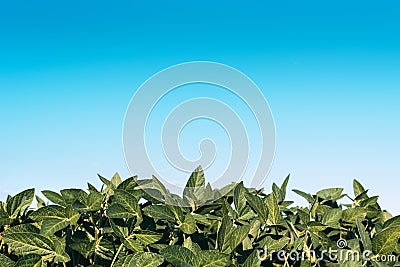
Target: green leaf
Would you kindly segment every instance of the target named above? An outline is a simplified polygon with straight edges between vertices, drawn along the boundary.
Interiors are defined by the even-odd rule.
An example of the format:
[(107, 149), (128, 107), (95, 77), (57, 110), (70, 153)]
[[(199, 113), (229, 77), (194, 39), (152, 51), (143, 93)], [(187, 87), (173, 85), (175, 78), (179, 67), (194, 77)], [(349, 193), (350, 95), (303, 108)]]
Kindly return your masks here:
[(367, 207), (376, 205), (379, 197), (378, 196), (374, 196), (369, 198), (368, 197), (363, 200), (359, 203), (359, 206), (363, 207)]
[(266, 203), (268, 210), (268, 223), (272, 225), (277, 225), (282, 220), (282, 216), (281, 215), (280, 210), (277, 199), (276, 200), (275, 194), (269, 194), (266, 198)]
[(196, 222), (193, 216), (189, 213), (187, 213), (183, 222), (178, 226), (184, 233), (188, 234), (192, 234), (197, 231)]
[(133, 232), (133, 236), (135, 236), (139, 242), (146, 246), (147, 245), (155, 243), (161, 239), (162, 235), (162, 234), (159, 233), (146, 230), (142, 230), (138, 231)]
[(164, 261), (163, 257), (160, 255), (155, 253), (147, 252), (140, 252), (138, 253), (133, 254), (126, 256), (125, 256), (118, 260), (116, 264), (113, 266), (118, 267), (157, 267), (161, 265)]
[(40, 231), (40, 230), (36, 225), (32, 224), (22, 224), (11, 227), (4, 232), (5, 234), (20, 233), (39, 233)]
[(17, 262), (15, 266), (16, 267), (46, 267), (47, 265), (42, 259), (42, 257), (38, 255), (30, 254), (31, 255), (26, 255), (20, 258)]
[(70, 225), (69, 220), (67, 218), (62, 220), (56, 219), (47, 219), (42, 222), (41, 233), (40, 231), (41, 234), (46, 236), (50, 236), (57, 232), (58, 231), (63, 229)]
[(74, 240), (74, 242), (69, 245), (70, 248), (84, 256), (86, 258), (90, 257), (95, 251), (96, 247), (96, 243), (95, 240), (91, 241), (83, 240)]
[(80, 189), (70, 188), (72, 189), (64, 189), (60, 191), (61, 194), (64, 200), (67, 205), (73, 205), (75, 201), (77, 201), (84, 202), (88, 196), (88, 195), (84, 190)]
[(367, 212), (366, 212), (365, 208), (359, 207), (353, 207), (355, 208), (350, 208), (343, 211), (342, 215), (342, 219), (346, 221), (354, 224), (357, 218), (362, 219), (364, 219), (366, 215)]
[(359, 181), (358, 182), (355, 178), (353, 181), (353, 188), (355, 197), (358, 197), (359, 196), (366, 191)]
[(234, 227), (231, 232), (229, 238), (229, 252), (235, 249), (238, 245), (242, 243), (243, 241), (247, 236), (250, 230), (250, 226), (248, 225), (244, 225), (242, 226)]
[(123, 206), (128, 212), (132, 213), (136, 216), (140, 218), (142, 217), (141, 211), (139, 206), (138, 201), (132, 194), (124, 190), (118, 189), (116, 190), (115, 191), (114, 196), (116, 203)]
[(114, 197), (113, 204), (110, 205), (107, 210), (107, 214), (109, 218), (136, 218), (140, 223), (142, 220), (142, 216), (138, 201), (132, 194), (124, 190), (118, 189), (114, 191)]
[(243, 184), (243, 182), (239, 182), (241, 183), (237, 184), (234, 190), (234, 198), (233, 198), (236, 209), (239, 213), (246, 207), (246, 192), (247, 192)]
[(33, 220), (38, 222), (47, 219), (66, 219), (65, 208), (55, 205), (49, 205), (35, 211), (31, 213), (29, 217)]
[(386, 221), (383, 226), (384, 229), (391, 227), (396, 227), (400, 226), (400, 215), (398, 216), (396, 216)]
[(390, 227), (376, 234), (372, 240), (372, 249), (375, 254), (386, 255), (390, 255), (395, 251), (397, 250), (397, 244), (400, 237), (400, 227)]
[(0, 225), (9, 225), (13, 222), (13, 218), (12, 220), (9, 215), (5, 210), (5, 203), (4, 203), (0, 201)]
[(286, 197), (287, 187), (290, 177), (290, 173), (285, 179), (281, 186), (281, 191), (283, 195), (283, 201)]
[(200, 250), (201, 252), (201, 247), (196, 243), (192, 241), (190, 236), (186, 237), (183, 243), (183, 246), (191, 251), (195, 254), (197, 254)]
[(48, 236), (52, 235), (56, 232), (63, 229), (71, 224), (75, 224), (78, 219), (80, 214), (75, 211), (69, 211), (69, 214), (66, 213), (66, 209), (60, 206), (53, 205), (49, 205), (39, 209), (30, 214), (31, 219), (38, 222), (42, 220), (41, 234)]
[(336, 227), (340, 226), (340, 224), (339, 222), (342, 216), (342, 210), (339, 208), (333, 208), (335, 209), (331, 209), (324, 213), (322, 219), (322, 224), (332, 227)]
[(59, 194), (55, 192), (49, 190), (45, 190), (41, 192), (46, 198), (55, 204), (63, 206), (64, 206), (68, 205), (66, 204), (64, 198)]
[(173, 222), (175, 221), (175, 216), (173, 212), (166, 206), (158, 205), (152, 205), (145, 207), (143, 210), (144, 214), (152, 218), (156, 219), (160, 219), (160, 220), (164, 219)]
[(47, 205), (46, 204), (44, 200), (38, 196), (36, 194), (35, 199), (36, 197), (37, 207), (38, 209), (43, 207)]
[(173, 245), (160, 250), (160, 254), (164, 257), (165, 260), (172, 264), (176, 266), (180, 266), (183, 264), (189, 264), (193, 265), (193, 263), (195, 256), (190, 250), (184, 247)]
[(112, 229), (117, 236), (122, 237), (124, 238), (129, 236), (129, 224), (123, 219), (109, 219), (110, 224)]
[(217, 243), (219, 251), (223, 253), (230, 253), (246, 238), (249, 233), (250, 229), (249, 225), (234, 227), (231, 220), (229, 216), (225, 216), (222, 220), (221, 224), (218, 231), (217, 239)]
[(357, 218), (356, 220), (356, 224), (358, 229), (359, 235), (365, 251), (366, 250), (372, 251), (372, 245), (370, 237), (366, 231), (366, 230), (361, 220)]
[(107, 210), (107, 216), (112, 219), (123, 219), (136, 218), (136, 215), (127, 210), (123, 205), (117, 204), (113, 204), (109, 206)]
[(104, 199), (103, 195), (97, 192), (96, 192), (91, 191), (87, 198), (82, 201), (76, 201), (73, 205), (73, 207), (77, 210), (81, 212), (92, 212), (100, 210)]
[(335, 201), (341, 198), (342, 197), (343, 189), (344, 188), (327, 188), (329, 189), (324, 189), (319, 191), (316, 193), (317, 197), (318, 197), (325, 200), (330, 200)]
[(310, 231), (310, 232), (315, 233), (321, 232), (324, 231), (327, 227), (327, 226), (323, 224), (316, 221), (312, 221), (307, 224), (309, 225), (307, 225)]
[(186, 202), (194, 209), (201, 203), (201, 201), (206, 199), (210, 197), (210, 190), (207, 191), (205, 187), (205, 182), (204, 173), (200, 165), (191, 175), (188, 180), (185, 187), (183, 192), (183, 196)]
[[(243, 267), (260, 267), (261, 263), (261, 261), (258, 254), (260, 250), (256, 249), (258, 250), (254, 250), (246, 259), (244, 263)], [(260, 255), (261, 260), (263, 256), (264, 255)]]
[(278, 203), (282, 202), (284, 200), (283, 195), (283, 193), (279, 187), (274, 183), (273, 182), (272, 189), (274, 196), (275, 194), (275, 198), (276, 198)]
[(143, 247), (141, 243), (139, 241), (129, 238), (123, 238), (121, 239), (124, 245), (129, 249), (130, 249), (135, 252), (143, 251)]
[(122, 180), (119, 174), (120, 173), (115, 173), (111, 179), (110, 182), (113, 186), (113, 188), (117, 188), (122, 182)]
[(222, 267), (229, 266), (231, 262), (229, 254), (222, 253), (214, 250), (201, 250), (194, 258), (194, 264), (192, 264), (196, 267)]
[(199, 166), (191, 175), (188, 180), (185, 187), (188, 188), (194, 188), (201, 187), (205, 186), (205, 179), (203, 170), (201, 166)]
[(252, 193), (247, 192), (246, 195), (246, 199), (251, 208), (252, 208), (259, 217), (262, 223), (266, 224), (268, 217), (268, 211), (267, 207), (261, 199), (256, 195), (250, 194)]
[(46, 255), (54, 253), (54, 243), (48, 238), (42, 235), (34, 233), (15, 233), (7, 234), (7, 231), (3, 236), (3, 238), (6, 242), (13, 250), (17, 255), (33, 254), (42, 255)]
[(219, 250), (219, 251), (224, 252), (228, 250), (229, 250), (229, 239), (231, 232), (233, 228), (233, 224), (229, 216), (224, 216), (221, 222), (221, 225), (219, 226), (217, 238), (217, 246)]
[[(7, 231), (3, 234), (3, 238), (5, 241), (17, 255), (35, 254), (43, 256), (47, 255), (48, 256), (57, 257), (57, 256), (65, 258), (69, 256), (67, 255), (61, 254), (56, 251), (56, 246), (54, 242), (49, 238), (39, 234), (26, 232), (14, 233), (7, 233)], [(68, 261), (69, 259), (65, 260)]]
[(10, 218), (14, 219), (18, 217), (21, 214), (31, 205), (34, 197), (34, 194), (35, 190), (33, 189), (29, 189), (24, 191), (23, 191), (12, 197), (7, 200), (7, 213), (9, 214)]
[(11, 260), (11, 259), (4, 255), (0, 253), (0, 266), (5, 267), (13, 267), (15, 266), (15, 262)]
[(314, 203), (314, 199), (312, 195), (311, 194), (300, 191), (301, 190), (293, 189), (295, 190), (291, 190), (294, 192), (307, 200), (310, 204)]
[(260, 243), (260, 246), (263, 250), (265, 247), (267, 248), (269, 252), (275, 251), (276, 252), (281, 250), (290, 242), (290, 238), (288, 237), (281, 237), (278, 239), (274, 239), (270, 236), (268, 236), (263, 239), (262, 239)]
[(136, 262), (136, 266), (139, 267), (156, 267), (161, 265), (164, 261), (163, 257), (161, 255), (154, 253), (148, 252), (145, 252), (141, 253), (137, 253), (134, 255), (134, 259)]

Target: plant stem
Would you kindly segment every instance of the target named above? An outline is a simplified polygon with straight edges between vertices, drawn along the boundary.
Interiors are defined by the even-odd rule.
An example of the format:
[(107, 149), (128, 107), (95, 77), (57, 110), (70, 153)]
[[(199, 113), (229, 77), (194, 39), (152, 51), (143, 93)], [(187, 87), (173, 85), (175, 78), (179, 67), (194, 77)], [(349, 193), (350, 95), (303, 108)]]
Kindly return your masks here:
[(114, 265), (119, 254), (123, 247), (123, 244), (121, 244), (118, 249), (116, 253), (110, 266), (110, 267), (114, 267), (112, 266)]

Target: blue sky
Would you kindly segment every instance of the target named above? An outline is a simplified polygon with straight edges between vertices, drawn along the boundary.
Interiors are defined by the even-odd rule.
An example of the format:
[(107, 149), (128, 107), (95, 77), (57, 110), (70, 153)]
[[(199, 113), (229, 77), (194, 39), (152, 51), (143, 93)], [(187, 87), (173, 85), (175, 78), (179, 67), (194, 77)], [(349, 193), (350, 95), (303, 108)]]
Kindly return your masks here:
[(122, 149), (122, 125), (125, 111), (134, 92), (148, 77), (165, 68), (178, 63), (196, 60), (209, 60), (231, 65), (251, 77), (262, 90), (271, 107), (276, 122), (277, 138), (276, 158), (265, 186), (269, 188), (272, 181), (281, 182), (288, 173), (292, 174), (291, 188), (313, 191), (330, 186), (343, 186), (350, 192), (353, 178), (358, 178), (375, 194), (380, 195), (382, 205), (394, 213), (400, 212), (396, 199), (400, 185), (400, 175), (398, 171), (400, 144), (400, 111), (398, 104), (400, 97), (400, 3), (396, 1), (274, 1), (249, 1), (241, 3), (232, 1), (203, 1), (199, 2), (177, 1), (117, 2), (89, 1), (3, 1), (0, 5), (0, 113), (1, 122), (0, 143), (2, 155), (0, 163), (1, 176), (0, 199), (28, 187), (56, 189), (63, 187), (83, 187), (87, 181), (97, 184), (96, 172), (110, 177), (116, 170), (123, 176), (129, 176)]

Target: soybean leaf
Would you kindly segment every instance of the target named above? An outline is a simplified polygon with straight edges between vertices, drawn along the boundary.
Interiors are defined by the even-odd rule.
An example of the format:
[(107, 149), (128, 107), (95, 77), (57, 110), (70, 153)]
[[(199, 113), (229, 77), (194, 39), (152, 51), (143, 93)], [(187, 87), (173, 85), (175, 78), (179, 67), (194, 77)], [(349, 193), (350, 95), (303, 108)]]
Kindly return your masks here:
[(370, 237), (366, 231), (366, 230), (361, 220), (357, 218), (356, 221), (356, 223), (360, 238), (364, 248), (364, 250), (368, 250), (371, 251), (372, 249), (372, 245)]
[(15, 262), (8, 257), (0, 253), (0, 266), (9, 267), (13, 267), (15, 266)]
[(214, 250), (203, 250), (198, 252), (198, 253), (194, 258), (193, 262), (194, 264), (193, 265), (197, 267), (222, 267), (229, 266), (231, 262), (229, 254), (222, 253)]
[(268, 210), (268, 220), (269, 224), (276, 225), (282, 220), (282, 216), (281, 215), (279, 206), (275, 194), (269, 194), (266, 198), (266, 203)]
[(396, 249), (397, 251), (397, 244), (400, 237), (400, 227), (389, 227), (391, 228), (387, 228), (380, 232), (376, 234), (372, 240), (372, 249), (374, 253), (382, 255), (391, 255)]
[(193, 252), (186, 248), (185, 247), (173, 245), (174, 246), (169, 246), (165, 248), (160, 250), (160, 254), (164, 257), (165, 260), (172, 264), (176, 266), (182, 266), (182, 264), (189, 264), (193, 265), (195, 256)]

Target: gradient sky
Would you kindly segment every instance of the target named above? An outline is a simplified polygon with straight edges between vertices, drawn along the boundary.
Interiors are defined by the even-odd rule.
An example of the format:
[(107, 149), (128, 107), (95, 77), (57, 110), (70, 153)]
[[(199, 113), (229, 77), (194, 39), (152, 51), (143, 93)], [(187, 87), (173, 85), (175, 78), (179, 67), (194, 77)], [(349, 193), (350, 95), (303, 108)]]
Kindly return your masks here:
[(325, 187), (340, 186), (351, 192), (352, 178), (358, 178), (374, 194), (379, 195), (382, 206), (394, 213), (400, 213), (397, 198), (400, 187), (399, 160), (400, 152), (400, 30), (400, 1), (249, 1), (240, 3), (235, 1), (117, 1), (2, 1), (0, 5), (0, 144), (1, 154), (0, 199), (31, 186), (40, 190), (67, 187), (85, 187), (87, 181), (98, 185), (96, 172), (109, 177), (117, 170), (124, 177), (129, 176), (122, 149), (122, 125), (125, 111), (136, 89), (151, 75), (174, 64), (196, 60), (210, 60), (230, 65), (242, 71), (255, 81), (262, 90), (271, 107), (276, 122), (277, 136), (276, 158), (265, 186), (269, 188), (273, 181), (280, 183), (289, 172), (292, 176), (290, 187), (312, 192)]

